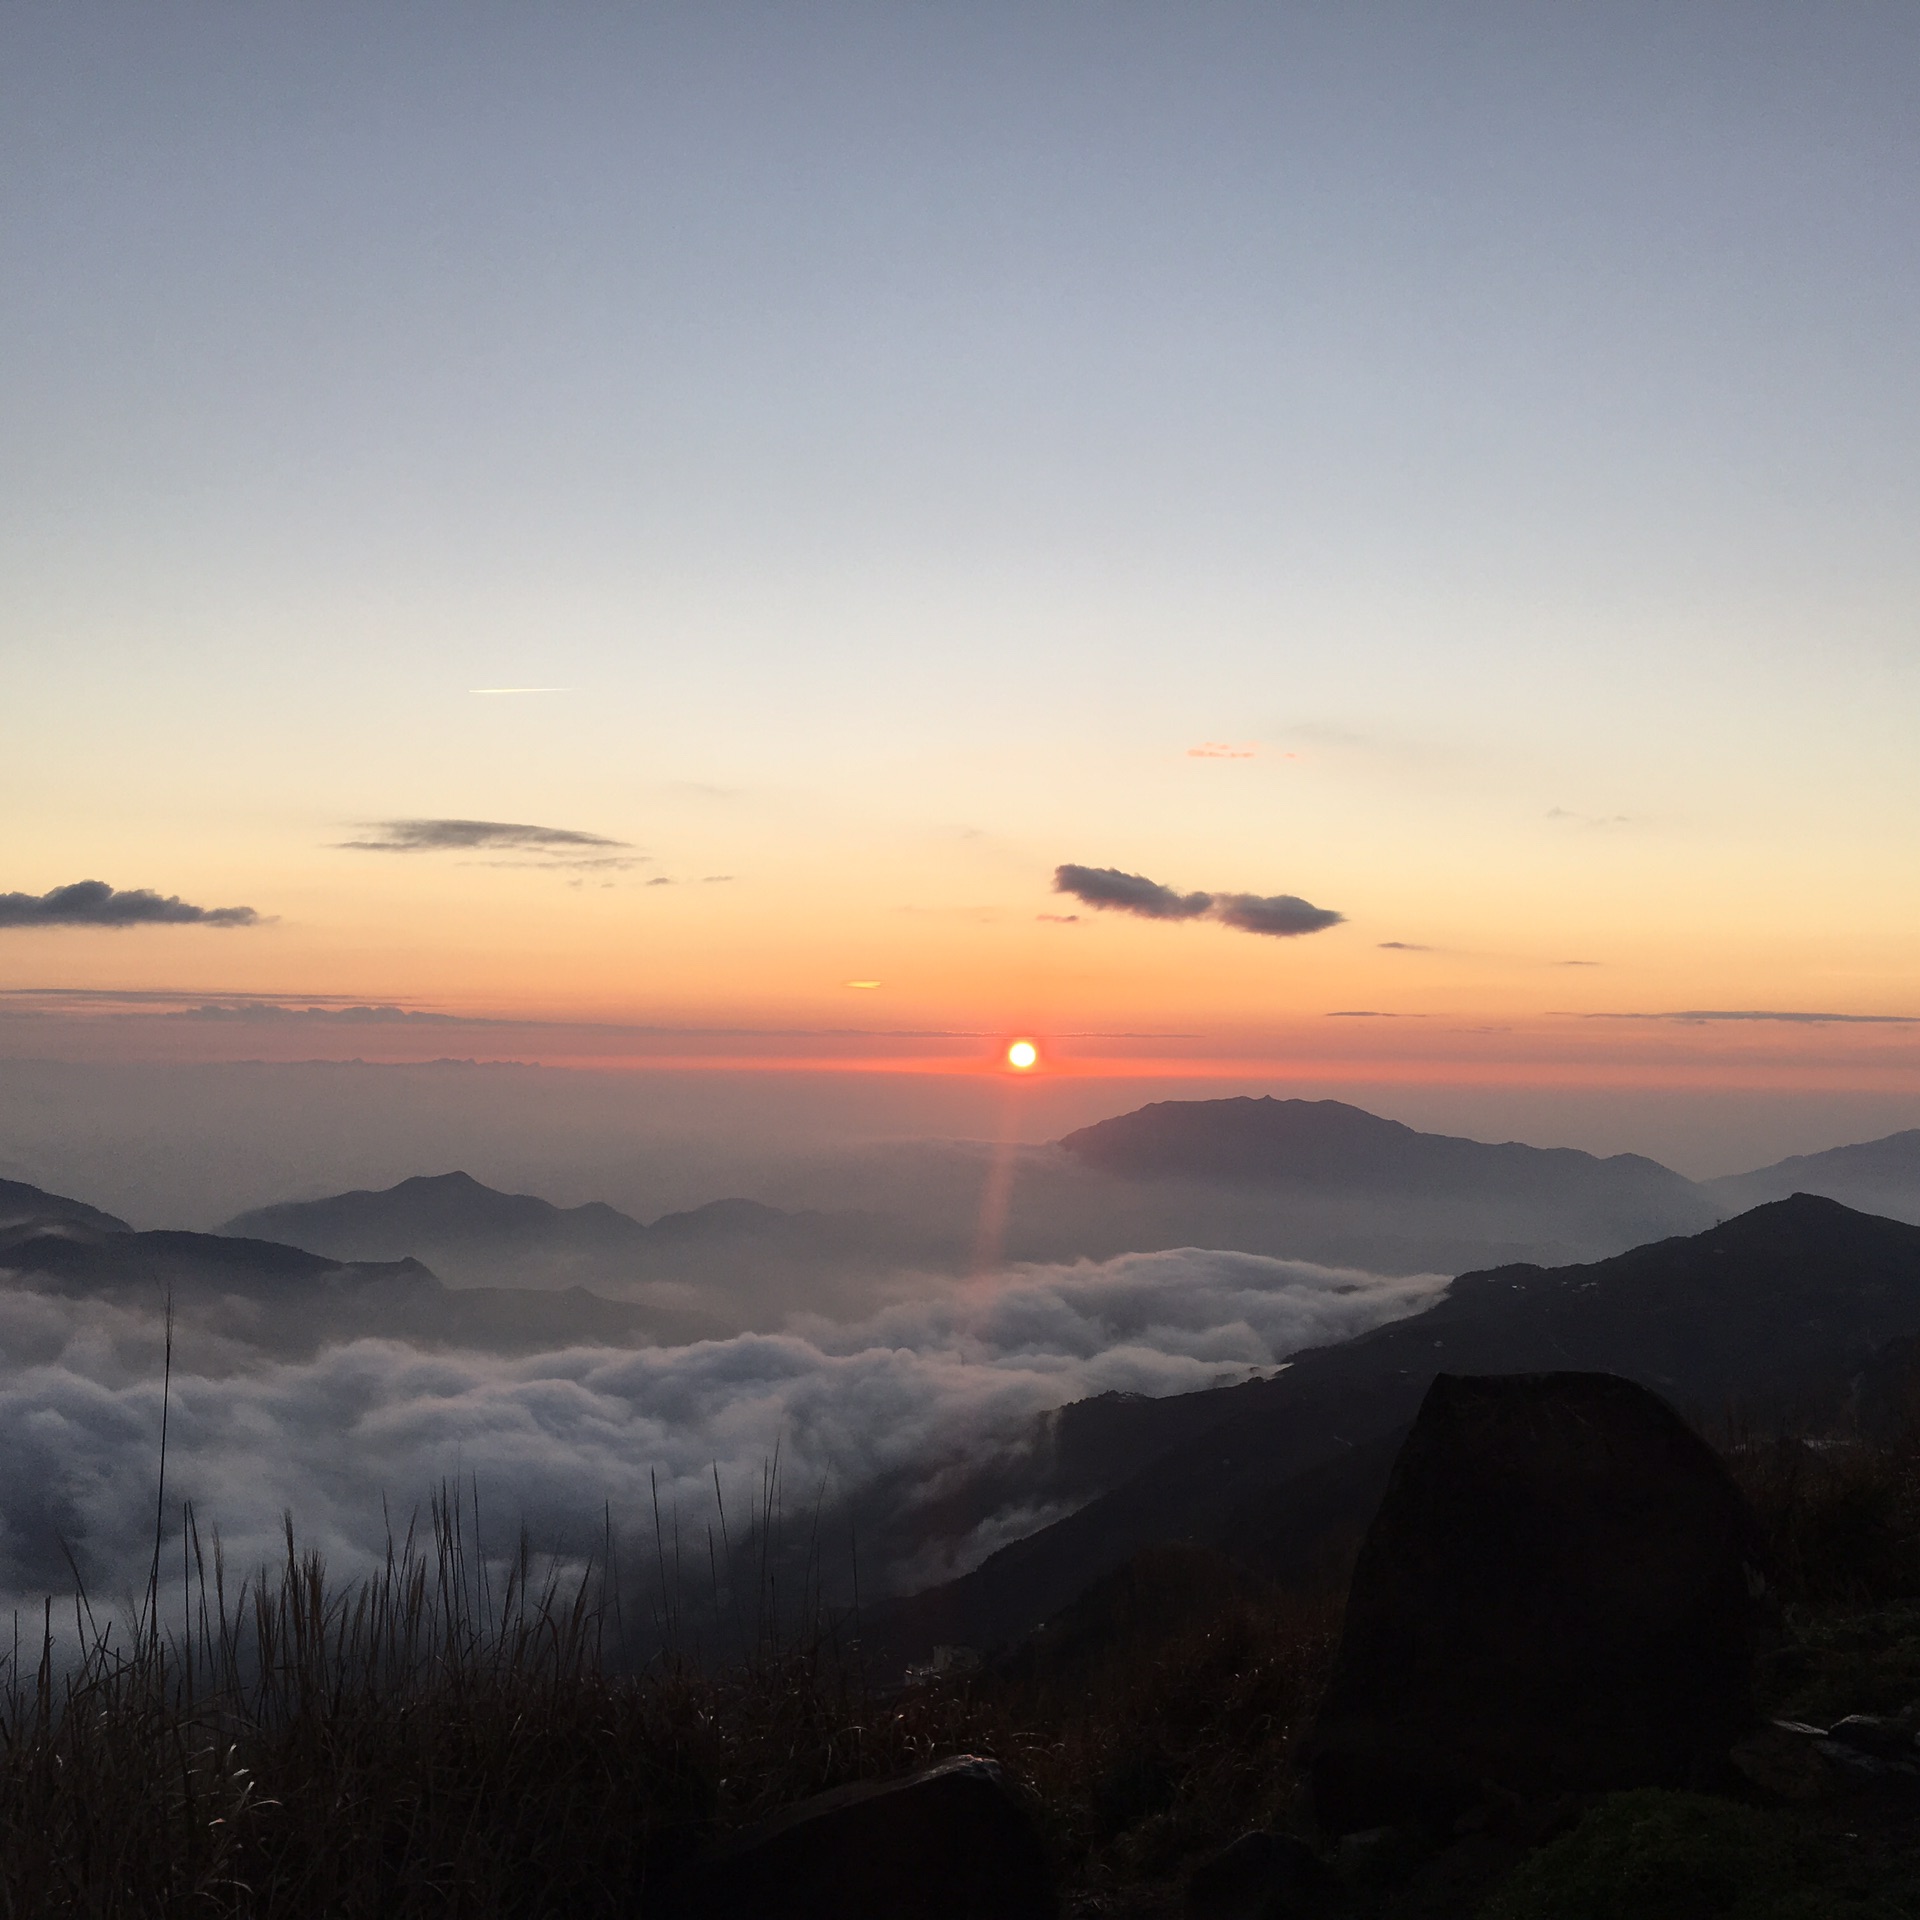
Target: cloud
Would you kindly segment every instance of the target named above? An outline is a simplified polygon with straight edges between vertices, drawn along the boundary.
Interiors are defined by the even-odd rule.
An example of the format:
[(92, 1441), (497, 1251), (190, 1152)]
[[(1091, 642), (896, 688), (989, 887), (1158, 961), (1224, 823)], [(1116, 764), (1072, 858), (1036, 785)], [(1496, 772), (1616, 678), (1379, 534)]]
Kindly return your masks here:
[(1634, 817), (1626, 814), (1599, 816), (1585, 814), (1557, 806), (1548, 810), (1545, 817), (1551, 820), (1571, 822), (1582, 827), (1605, 829), (1635, 824)]
[[(663, 1505), (699, 1538), (716, 1471), (728, 1489), (754, 1487), (777, 1444), (789, 1485), (863, 1511), (861, 1580), (869, 1578), (868, 1539), (895, 1541), (893, 1560), (871, 1570), (895, 1585), (944, 1576), (1052, 1516), (1009, 1505), (937, 1545), (931, 1511), (959, 1462), (1019, 1459), (1042, 1412), (1106, 1389), (1160, 1395), (1203, 1388), (1418, 1310), (1446, 1284), (1438, 1275), (1396, 1279), (1243, 1253), (1184, 1249), (1010, 1270), (986, 1282), (915, 1281), (917, 1296), (859, 1321), (797, 1320), (787, 1328), (674, 1347), (566, 1347), (526, 1356), (421, 1349), (388, 1339), (350, 1339), (296, 1362), (247, 1348), (245, 1316), (180, 1329), (168, 1429), (168, 1493), (220, 1528), (229, 1565), (242, 1570), (277, 1556), (283, 1511), (341, 1579), (373, 1568), (384, 1549), (383, 1497), (401, 1517), (446, 1479), (471, 1477), (504, 1542), (524, 1523), (538, 1547), (598, 1542), (604, 1500), (617, 1530), (650, 1533), (654, 1476)], [(0, 1285), (0, 1605), (68, 1588), (61, 1543), (69, 1542), (92, 1590), (109, 1596), (141, 1585), (151, 1550), (164, 1331), (159, 1313)]]
[(1247, 893), (1180, 892), (1148, 878), (1113, 868), (1096, 868), (1067, 864), (1055, 869), (1054, 888), (1097, 908), (1117, 910), (1156, 920), (1190, 920), (1207, 917), (1240, 931), (1276, 937), (1293, 937), (1320, 931), (1342, 922), (1345, 916), (1292, 895), (1261, 896)]
[(1059, 914), (1043, 913), (1035, 917), (1041, 922), (1057, 924), (1080, 924), (1081, 916), (1077, 914)]
[(1256, 742), (1239, 745), (1223, 742), (1207, 741), (1186, 750), (1188, 757), (1208, 759), (1247, 759), (1255, 757), (1258, 751)]
[(1415, 952), (1423, 953), (1435, 951), (1431, 946), (1403, 941), (1393, 940), (1378, 943), (1380, 950)]
[(405, 1009), (396, 1005), (292, 1006), (268, 1001), (242, 1000), (227, 1002), (211, 1002), (175, 1010), (162, 1017), (171, 1019), (207, 1022), (309, 1022), (360, 1025), (496, 1025), (495, 1021), (440, 1013)]
[(1321, 931), (1343, 922), (1345, 916), (1337, 911), (1318, 908), (1300, 897), (1286, 894), (1265, 897), (1248, 894), (1225, 894), (1216, 896), (1213, 916), (1224, 924), (1246, 932), (1277, 937), (1295, 937)]
[(630, 843), (582, 831), (527, 824), (450, 818), (446, 819), (400, 819), (367, 823), (367, 832), (379, 836), (334, 843), (343, 849), (397, 853), (472, 852), (518, 852), (531, 858), (489, 864), (612, 869), (629, 867), (648, 857), (631, 852)]
[(205, 908), (146, 889), (118, 890), (99, 880), (84, 880), (38, 895), (16, 892), (0, 894), (0, 928), (68, 926), (124, 928), (133, 926), (195, 924), (222, 927), (259, 925), (263, 917), (250, 907)]
[(1592, 1019), (1681, 1022), (1686, 1023), (1744, 1022), (1818, 1025), (1882, 1025), (1905, 1026), (1920, 1025), (1920, 1015), (1868, 1014), (1816, 1011), (1712, 1010), (1696, 1009), (1659, 1012), (1592, 1012), (1580, 1016)]
[(1055, 869), (1054, 889), (1098, 908), (1111, 908), (1149, 918), (1164, 920), (1187, 920), (1207, 915), (1213, 905), (1213, 895), (1202, 892), (1183, 894), (1140, 875), (1113, 868), (1095, 868), (1065, 863)]

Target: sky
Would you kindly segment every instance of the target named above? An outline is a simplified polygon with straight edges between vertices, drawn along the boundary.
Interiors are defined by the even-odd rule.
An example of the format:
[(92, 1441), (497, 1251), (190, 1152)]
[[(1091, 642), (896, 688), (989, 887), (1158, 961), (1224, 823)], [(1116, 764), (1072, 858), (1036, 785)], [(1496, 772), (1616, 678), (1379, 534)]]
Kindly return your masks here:
[(1004, 5), (40, 5), (0, 16), (0, 687), (0, 1057), (125, 1062), (472, 1057), (672, 1074), (990, 1076), (1014, 1034), (1040, 1042), (1042, 1074), (1149, 1090), (1335, 1091), (1388, 1109), (1417, 1089), (1608, 1101), (1616, 1135), (1683, 1098), (1920, 1123), (1920, 754), (1920, 542), (1920, 13), (1903, 4)]

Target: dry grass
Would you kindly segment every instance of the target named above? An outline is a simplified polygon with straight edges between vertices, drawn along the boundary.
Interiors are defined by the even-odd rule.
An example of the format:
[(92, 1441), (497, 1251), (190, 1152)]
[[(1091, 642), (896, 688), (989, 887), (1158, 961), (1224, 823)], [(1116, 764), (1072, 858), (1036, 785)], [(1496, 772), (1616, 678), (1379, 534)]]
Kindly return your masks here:
[(337, 1590), (290, 1535), (280, 1568), (231, 1588), (217, 1552), (201, 1556), (187, 1530), (190, 1605), (172, 1622), (158, 1618), (158, 1581), (127, 1629), (75, 1604), (78, 1651), (58, 1652), (50, 1614), (37, 1656), (16, 1662), (0, 1714), (0, 1915), (438, 1917), (644, 1914), (661, 1879), (720, 1832), (844, 1780), (890, 1776), (959, 1750), (1000, 1758), (1051, 1837), (1070, 1882), (1085, 1885), (1147, 1879), (1278, 1809), (1289, 1787), (1288, 1750), (1320, 1684), (1334, 1622), (1327, 1604), (1274, 1604), (1236, 1585), (1200, 1597), (1171, 1628), (1125, 1621), (1076, 1650), (1074, 1661), (890, 1692), (865, 1683), (855, 1645), (827, 1623), (784, 1645), (767, 1625), (742, 1660), (706, 1668), (668, 1656), (622, 1671), (611, 1583), (577, 1569), (539, 1571), (524, 1547), (504, 1569), (473, 1554), (458, 1503), (439, 1504), (426, 1538), (402, 1540), (374, 1578)]

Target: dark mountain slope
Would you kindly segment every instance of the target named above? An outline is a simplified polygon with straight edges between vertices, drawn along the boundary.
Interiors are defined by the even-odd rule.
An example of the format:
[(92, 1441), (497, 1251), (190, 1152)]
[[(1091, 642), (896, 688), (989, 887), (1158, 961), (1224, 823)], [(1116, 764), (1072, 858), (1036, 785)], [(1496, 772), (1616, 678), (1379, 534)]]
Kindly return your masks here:
[(108, 1213), (71, 1198), (50, 1193), (26, 1183), (0, 1180), (0, 1228), (9, 1228), (37, 1221), (67, 1221), (111, 1232), (125, 1232), (130, 1230), (126, 1222)]
[(1738, 1211), (1798, 1192), (1826, 1195), (1848, 1205), (1910, 1221), (1920, 1221), (1920, 1128), (1866, 1142), (1789, 1158), (1762, 1169), (1703, 1183), (1703, 1190), (1728, 1212)]
[(938, 1640), (988, 1646), (1019, 1636), (1145, 1545), (1169, 1540), (1220, 1547), (1281, 1567), (1302, 1533), (1286, 1521), (1287, 1502), (1324, 1522), (1383, 1478), (1392, 1434), (1411, 1418), (1435, 1374), (1587, 1369), (1622, 1373), (1702, 1416), (1834, 1400), (1875, 1351), (1897, 1337), (1920, 1332), (1920, 1228), (1860, 1214), (1823, 1198), (1796, 1195), (1689, 1238), (1668, 1239), (1598, 1263), (1553, 1269), (1519, 1266), (1461, 1276), (1433, 1308), (1345, 1343), (1300, 1354), (1280, 1375), (1208, 1397), (1234, 1401), (1231, 1416), (1161, 1453), (1130, 1479), (1063, 1520), (1000, 1551), (964, 1579), (897, 1605), (872, 1623), (878, 1644), (913, 1649)]

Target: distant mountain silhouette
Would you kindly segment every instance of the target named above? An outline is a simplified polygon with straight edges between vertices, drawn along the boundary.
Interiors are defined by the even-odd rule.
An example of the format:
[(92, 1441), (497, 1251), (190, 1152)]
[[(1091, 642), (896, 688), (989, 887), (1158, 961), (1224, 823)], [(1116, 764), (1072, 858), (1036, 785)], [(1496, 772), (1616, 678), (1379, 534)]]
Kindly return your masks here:
[(1638, 1155), (1601, 1158), (1576, 1150), (1489, 1143), (1420, 1131), (1339, 1101), (1246, 1098), (1159, 1102), (1076, 1131), (1048, 1147), (1018, 1150), (1005, 1239), (1009, 1255), (1023, 1259), (1102, 1258), (1123, 1251), (1190, 1245), (1236, 1249), (1393, 1273), (1451, 1271), (1519, 1260), (1555, 1264), (1604, 1257), (1656, 1238), (1709, 1227), (1724, 1211), (1683, 1176)]
[(568, 1279), (606, 1285), (697, 1273), (703, 1262), (746, 1252), (781, 1264), (873, 1260), (891, 1252), (886, 1225), (878, 1216), (790, 1211), (736, 1197), (666, 1215), (649, 1226), (601, 1202), (563, 1208), (535, 1196), (498, 1192), (463, 1172), (409, 1178), (386, 1190), (349, 1192), (321, 1199), (273, 1205), (237, 1215), (220, 1230), (229, 1235), (267, 1237), (342, 1260), (422, 1259), (457, 1286), (505, 1280), (553, 1283)]
[(1821, 1194), (1855, 1207), (1920, 1223), (1920, 1129), (1899, 1132), (1876, 1140), (1788, 1158), (1760, 1170), (1701, 1183), (1705, 1192), (1726, 1211), (1738, 1211), (1796, 1192)]
[(1579, 1204), (1625, 1199), (1689, 1208), (1697, 1204), (1692, 1182), (1655, 1161), (1633, 1154), (1600, 1158), (1577, 1149), (1484, 1143), (1467, 1138), (1423, 1132), (1341, 1102), (1266, 1097), (1156, 1103), (1064, 1136), (1060, 1143), (1067, 1153), (1131, 1180), (1179, 1179), (1261, 1186), (1302, 1185), (1325, 1191), (1357, 1189), (1411, 1197), (1428, 1194)]
[(316, 1200), (273, 1205), (239, 1214), (221, 1229), (222, 1234), (272, 1239), (346, 1259), (392, 1259), (421, 1254), (423, 1249), (476, 1243), (538, 1246), (543, 1250), (635, 1250), (648, 1236), (644, 1225), (598, 1201), (566, 1210), (535, 1196), (498, 1192), (459, 1170), (436, 1176), (415, 1176), (382, 1191), (356, 1190)]
[(0, 1270), (13, 1284), (74, 1299), (101, 1299), (151, 1315), (171, 1303), (188, 1337), (197, 1332), (283, 1357), (304, 1356), (331, 1342), (373, 1336), (433, 1347), (470, 1347), (497, 1352), (535, 1352), (577, 1343), (633, 1346), (686, 1335), (654, 1309), (599, 1297), (583, 1289), (448, 1288), (417, 1259), (351, 1263), (261, 1239), (184, 1232), (107, 1230), (83, 1222), (38, 1220), (0, 1230)]
[[(1199, 1396), (1221, 1411), (1070, 1516), (1001, 1550), (963, 1579), (878, 1611), (862, 1630), (871, 1646), (912, 1655), (938, 1640), (986, 1647), (1018, 1638), (1147, 1545), (1172, 1541), (1221, 1549), (1265, 1571), (1297, 1571), (1343, 1529), (1362, 1526), (1383, 1483), (1399, 1436), (1436, 1374), (1587, 1369), (1621, 1373), (1703, 1418), (1837, 1405), (1854, 1374), (1892, 1341), (1920, 1333), (1920, 1227), (1859, 1213), (1822, 1197), (1797, 1194), (1690, 1237), (1668, 1239), (1597, 1263), (1555, 1268), (1512, 1266), (1460, 1276), (1435, 1306), (1339, 1345), (1300, 1353), (1275, 1377)], [(1178, 1426), (1156, 1412), (1161, 1434)]]
[(128, 1223), (108, 1213), (71, 1198), (54, 1194), (25, 1183), (0, 1180), (0, 1230), (35, 1221), (69, 1221), (112, 1232), (129, 1232)]

